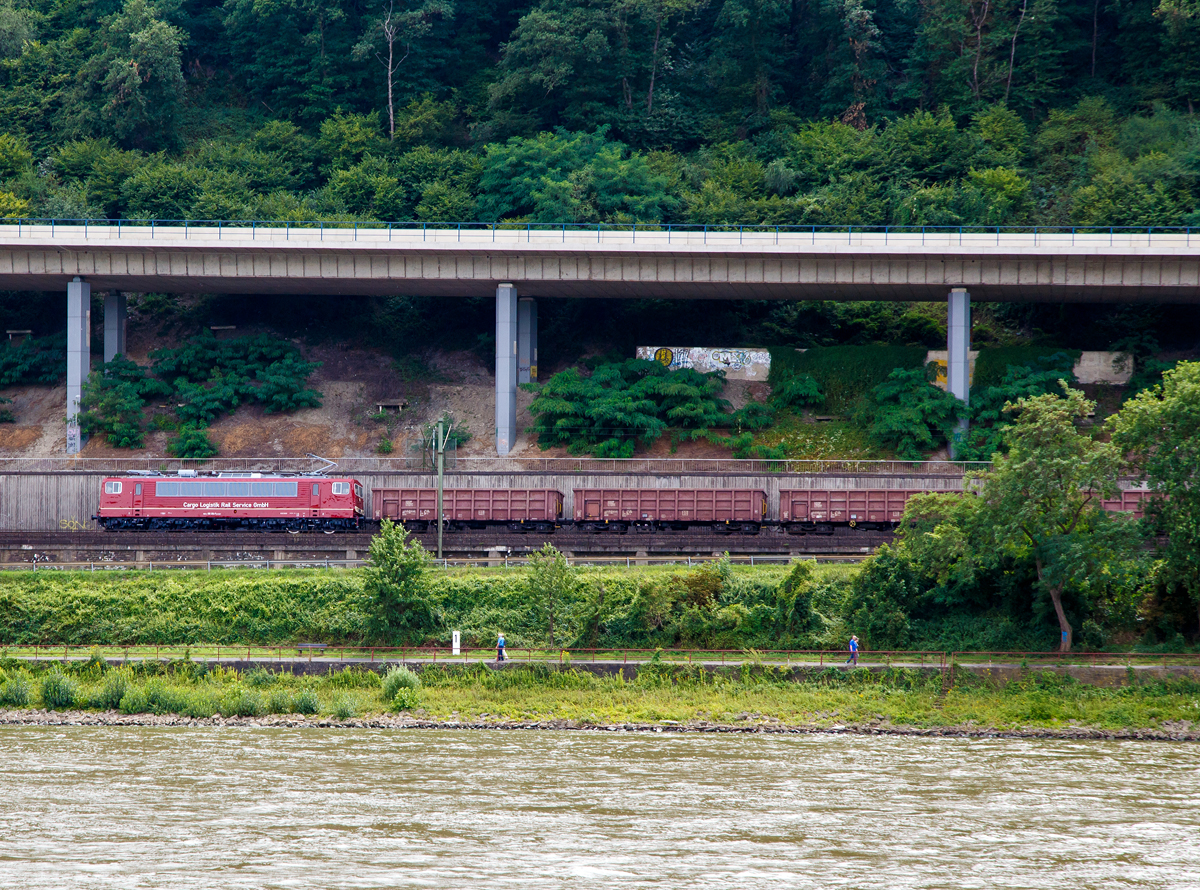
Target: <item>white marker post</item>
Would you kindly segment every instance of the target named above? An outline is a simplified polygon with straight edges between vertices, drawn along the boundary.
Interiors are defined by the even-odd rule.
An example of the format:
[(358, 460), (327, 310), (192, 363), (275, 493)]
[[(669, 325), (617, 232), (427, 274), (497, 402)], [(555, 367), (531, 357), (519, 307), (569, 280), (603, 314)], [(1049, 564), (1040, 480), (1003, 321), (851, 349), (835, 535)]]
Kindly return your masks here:
[(452, 633), (452, 655), (457, 656), (461, 654), (460, 649), (460, 631), (454, 630)]

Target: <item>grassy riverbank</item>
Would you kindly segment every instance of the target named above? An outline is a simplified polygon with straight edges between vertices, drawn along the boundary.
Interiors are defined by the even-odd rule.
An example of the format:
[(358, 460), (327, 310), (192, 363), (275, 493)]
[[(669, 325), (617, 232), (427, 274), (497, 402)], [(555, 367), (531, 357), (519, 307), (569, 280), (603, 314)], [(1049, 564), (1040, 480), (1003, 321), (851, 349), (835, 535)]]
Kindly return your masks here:
[(497, 671), (484, 667), (432, 669), (387, 679), (366, 671), (344, 671), (316, 677), (258, 671), (244, 673), (187, 662), (111, 667), (98, 659), (62, 667), (5, 662), (0, 680), (0, 708), (115, 711), (125, 714), (177, 714), (195, 719), (218, 715), (250, 718), (273, 714), (299, 714), (344, 720), (402, 711), (420, 720), (490, 724), (553, 723), (572, 725), (655, 724), (786, 727), (956, 728), (970, 731), (1036, 729), (1065, 733), (1085, 727), (1104, 731), (1163, 730), (1190, 733), (1200, 732), (1200, 682), (1184, 679), (1152, 680), (1118, 688), (1090, 687), (1049, 672), (1031, 672), (1021, 680), (998, 685), (962, 671), (947, 689), (939, 675), (894, 669), (877, 675), (864, 670), (828, 669), (797, 681), (771, 669), (746, 666), (726, 676), (672, 666), (643, 666), (633, 682), (535, 666)]

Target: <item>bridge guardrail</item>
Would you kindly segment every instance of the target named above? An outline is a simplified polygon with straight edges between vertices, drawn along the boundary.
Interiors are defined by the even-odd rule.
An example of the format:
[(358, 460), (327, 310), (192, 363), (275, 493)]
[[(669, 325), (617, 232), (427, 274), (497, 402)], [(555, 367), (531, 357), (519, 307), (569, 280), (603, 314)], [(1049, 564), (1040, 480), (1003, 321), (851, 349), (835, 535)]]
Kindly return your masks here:
[(91, 237), (100, 230), (115, 230), (117, 238), (229, 240), (290, 239), (294, 233), (313, 233), (320, 241), (389, 242), (402, 240), (440, 243), (491, 240), (547, 244), (571, 241), (613, 245), (648, 240), (681, 245), (710, 243), (794, 246), (806, 238), (812, 246), (841, 244), (866, 246), (871, 238), (884, 245), (1000, 247), (1006, 239), (1014, 246), (1103, 246), (1129, 248), (1154, 246), (1156, 236), (1161, 247), (1191, 248), (1192, 227), (1148, 226), (832, 226), (640, 223), (624, 224), (449, 222), (342, 220), (204, 220), (19, 218), (0, 221), (0, 238), (14, 230), (17, 240), (47, 234), (52, 238), (69, 235)]

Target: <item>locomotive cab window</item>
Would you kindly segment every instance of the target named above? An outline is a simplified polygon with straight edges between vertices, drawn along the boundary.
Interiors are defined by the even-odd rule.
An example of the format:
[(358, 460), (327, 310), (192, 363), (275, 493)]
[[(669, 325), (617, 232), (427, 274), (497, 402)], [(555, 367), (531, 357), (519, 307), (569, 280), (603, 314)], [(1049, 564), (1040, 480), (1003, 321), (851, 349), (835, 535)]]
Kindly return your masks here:
[(122, 483), (118, 481), (106, 481), (104, 488), (105, 494), (120, 494), (122, 490)]
[(135, 486), (135, 495), (142, 495), (142, 484), (138, 482)]
[(319, 484), (315, 483), (312, 486), (312, 494), (314, 497), (319, 495)]
[(334, 482), (332, 485), (332, 495), (345, 495), (350, 493), (350, 484), (346, 482)]
[(363, 490), (360, 484), (355, 483), (354, 487), (354, 491), (357, 498), (362, 499), (363, 495)]

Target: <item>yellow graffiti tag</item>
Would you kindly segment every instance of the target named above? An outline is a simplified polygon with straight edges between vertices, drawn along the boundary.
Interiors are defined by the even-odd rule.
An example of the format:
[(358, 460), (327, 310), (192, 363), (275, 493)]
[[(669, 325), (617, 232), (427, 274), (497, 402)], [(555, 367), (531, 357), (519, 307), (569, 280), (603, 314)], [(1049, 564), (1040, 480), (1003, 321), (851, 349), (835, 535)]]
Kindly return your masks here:
[(670, 348), (662, 347), (656, 350), (654, 356), (655, 361), (656, 361), (669, 368), (674, 359), (673, 351)]
[(89, 522), (81, 522), (74, 517), (69, 518), (64, 518), (59, 520), (59, 526), (60, 530), (73, 531), (80, 531), (93, 530), (93, 525)]

